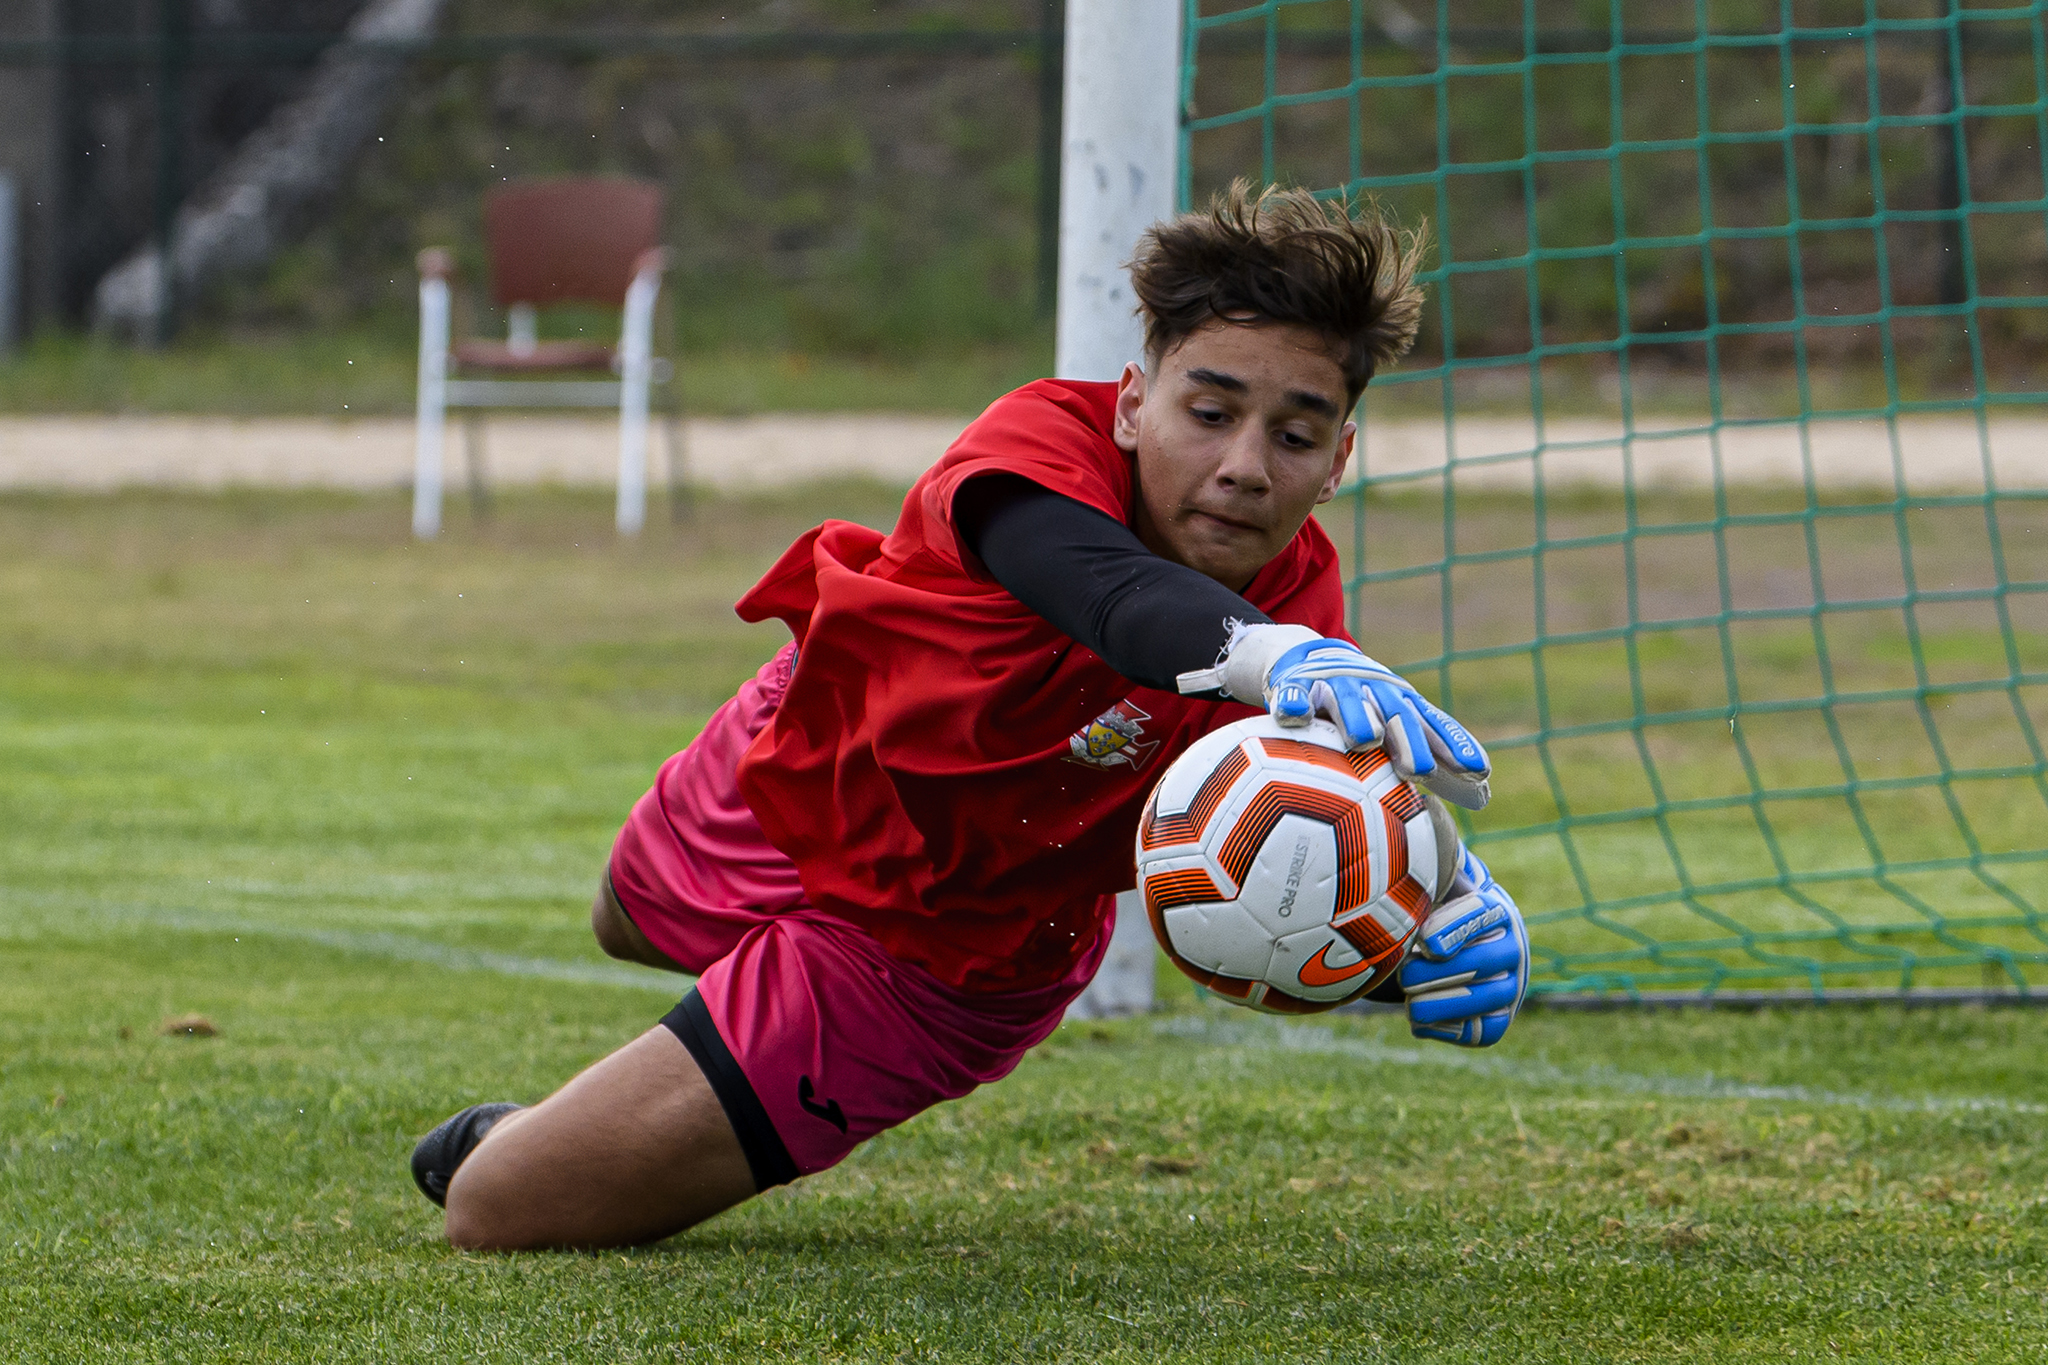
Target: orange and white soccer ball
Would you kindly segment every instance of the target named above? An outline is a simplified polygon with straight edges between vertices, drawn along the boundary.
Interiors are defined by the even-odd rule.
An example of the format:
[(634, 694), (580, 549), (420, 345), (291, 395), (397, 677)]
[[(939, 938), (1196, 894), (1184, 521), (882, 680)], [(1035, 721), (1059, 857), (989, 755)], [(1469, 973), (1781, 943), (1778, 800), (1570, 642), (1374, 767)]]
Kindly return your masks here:
[(1441, 802), (1398, 777), (1380, 748), (1347, 752), (1340, 732), (1325, 720), (1289, 729), (1262, 715), (1225, 726), (1192, 745), (1162, 776), (1143, 810), (1137, 840), (1138, 881), (1157, 940), (1178, 967), (1201, 985), (1233, 1001), (1270, 1012), (1311, 1013), (1334, 1008), (1378, 985), (1395, 969), (1433, 904), (1447, 891), (1461, 854), (1455, 826)]

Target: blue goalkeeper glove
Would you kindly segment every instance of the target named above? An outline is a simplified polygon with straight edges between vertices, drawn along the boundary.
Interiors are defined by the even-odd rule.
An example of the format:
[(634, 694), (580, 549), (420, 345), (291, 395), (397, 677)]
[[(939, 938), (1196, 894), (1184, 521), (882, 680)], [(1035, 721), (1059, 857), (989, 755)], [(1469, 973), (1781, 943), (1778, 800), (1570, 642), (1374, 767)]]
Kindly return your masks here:
[(1318, 714), (1340, 727), (1353, 749), (1380, 744), (1402, 778), (1417, 782), (1443, 798), (1471, 810), (1482, 809), (1490, 798), (1490, 763), (1483, 747), (1457, 720), (1425, 698), (1412, 685), (1347, 641), (1321, 636), (1299, 625), (1259, 624), (1238, 628), (1217, 667), (1181, 675), (1177, 681), (1182, 694), (1218, 690), (1236, 700), (1263, 705), (1281, 725), (1306, 725)]
[(1405, 994), (1412, 1035), (1469, 1047), (1490, 1047), (1506, 1033), (1523, 1001), (1531, 968), (1527, 928), (1515, 903), (1476, 855), (1467, 850), (1449, 897), (1424, 922), (1396, 979)]

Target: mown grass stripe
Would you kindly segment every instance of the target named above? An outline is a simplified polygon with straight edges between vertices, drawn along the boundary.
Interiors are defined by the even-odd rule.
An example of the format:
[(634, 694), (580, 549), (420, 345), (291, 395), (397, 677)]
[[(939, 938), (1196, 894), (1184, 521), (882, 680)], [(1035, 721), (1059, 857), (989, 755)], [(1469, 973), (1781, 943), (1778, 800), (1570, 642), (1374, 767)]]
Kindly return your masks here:
[(1345, 1037), (1326, 1025), (1183, 1015), (1157, 1021), (1155, 1034), (1222, 1047), (1346, 1057), (1377, 1065), (1443, 1069), (1479, 1074), (1535, 1088), (1592, 1088), (1679, 1099), (1766, 1101), (1909, 1113), (1986, 1112), (2048, 1115), (2048, 1104), (1982, 1096), (1897, 1096), (1828, 1090), (1800, 1085), (1762, 1085), (1724, 1080), (1709, 1073), (1697, 1076), (1641, 1074), (1603, 1066), (1574, 1069), (1512, 1055), (1449, 1049), (1393, 1047), (1368, 1038)]
[[(431, 966), (459, 972), (481, 972), (583, 985), (649, 990), (679, 998), (695, 978), (622, 964), (592, 963), (463, 948), (429, 939), (385, 931), (366, 931), (290, 925), (136, 906), (101, 906), (67, 918), (66, 925), (77, 929), (81, 917), (93, 921), (92, 928), (140, 925), (182, 933), (260, 937), (307, 943), (339, 952)], [(17, 940), (38, 938), (60, 928), (53, 918), (27, 923), (18, 918), (0, 929), (0, 937)]]

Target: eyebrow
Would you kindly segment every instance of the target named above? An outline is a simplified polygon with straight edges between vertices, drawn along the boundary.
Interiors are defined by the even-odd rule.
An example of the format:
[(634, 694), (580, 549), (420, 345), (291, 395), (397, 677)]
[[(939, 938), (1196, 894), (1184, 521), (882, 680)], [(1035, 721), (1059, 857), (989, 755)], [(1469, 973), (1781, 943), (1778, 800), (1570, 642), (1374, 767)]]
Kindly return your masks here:
[[(1286, 402), (1292, 406), (1333, 419), (1341, 415), (1339, 406), (1326, 396), (1307, 390), (1289, 390), (1283, 395)], [(1241, 379), (1230, 374), (1203, 367), (1187, 371), (1187, 378), (1196, 384), (1238, 394), (1248, 393), (1248, 385)]]
[(1187, 372), (1187, 378), (1194, 382), (1203, 386), (1216, 388), (1235, 393), (1248, 393), (1248, 385), (1242, 380), (1226, 373), (1207, 368), (1195, 368)]
[(1287, 402), (1295, 406), (1332, 419), (1338, 418), (1341, 414), (1338, 405), (1330, 399), (1320, 394), (1302, 390), (1290, 390), (1284, 396)]

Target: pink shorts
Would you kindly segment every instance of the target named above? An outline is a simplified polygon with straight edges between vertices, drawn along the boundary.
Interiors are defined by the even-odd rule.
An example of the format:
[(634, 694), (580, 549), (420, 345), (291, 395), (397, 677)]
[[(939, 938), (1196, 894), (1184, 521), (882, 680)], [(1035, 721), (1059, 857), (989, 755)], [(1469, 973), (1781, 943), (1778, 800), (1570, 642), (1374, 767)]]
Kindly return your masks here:
[(608, 871), (621, 907), (654, 946), (700, 980), (664, 1021), (689, 1048), (722, 1101), (762, 1188), (829, 1168), (865, 1139), (1009, 1073), (1029, 1049), (1045, 1038), (1096, 970), (1108, 937), (1055, 985), (1015, 994), (973, 995), (951, 988), (920, 967), (891, 956), (863, 928), (808, 905), (794, 865), (767, 841), (736, 785), (737, 762), (778, 706), (793, 668), (794, 646), (787, 646), (714, 715), (696, 741), (664, 763), (651, 790), (635, 806), (616, 842)]

